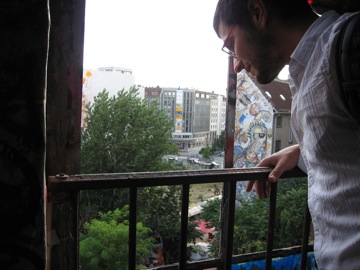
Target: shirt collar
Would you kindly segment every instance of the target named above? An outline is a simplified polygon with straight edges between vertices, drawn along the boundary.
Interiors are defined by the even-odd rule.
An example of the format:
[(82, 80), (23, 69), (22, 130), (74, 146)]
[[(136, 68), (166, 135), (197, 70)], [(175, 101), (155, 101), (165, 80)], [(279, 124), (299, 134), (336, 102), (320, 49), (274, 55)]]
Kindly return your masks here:
[(290, 76), (291, 86), (290, 88), (293, 96), (299, 87), (303, 75), (306, 67), (310, 58), (315, 49), (316, 44), (319, 38), (326, 28), (330, 27), (340, 16), (334, 11), (328, 11), (319, 17), (309, 28), (304, 35), (295, 49), (291, 56), (291, 60), (289, 64), (289, 70)]
[(327, 27), (331, 27), (332, 24), (339, 18), (339, 14), (334, 11), (328, 11), (322, 15), (311, 25), (302, 38), (300, 42), (293, 53), (291, 57), (294, 60), (304, 66), (306, 66), (313, 52), (318, 39)]

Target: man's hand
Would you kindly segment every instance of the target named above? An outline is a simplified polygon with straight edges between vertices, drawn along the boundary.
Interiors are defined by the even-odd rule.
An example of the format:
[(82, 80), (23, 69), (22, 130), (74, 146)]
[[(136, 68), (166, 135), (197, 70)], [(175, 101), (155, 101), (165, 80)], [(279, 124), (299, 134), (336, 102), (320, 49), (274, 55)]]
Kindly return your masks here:
[(248, 182), (246, 190), (248, 192), (252, 190), (253, 186), (255, 187), (255, 191), (260, 199), (265, 199), (270, 191), (270, 184), (277, 182), (280, 177), (284, 172), (295, 168), (298, 162), (300, 154), (300, 149), (299, 145), (294, 145), (288, 147), (265, 158), (256, 166), (259, 167), (274, 167), (269, 176), (267, 181), (252, 180)]

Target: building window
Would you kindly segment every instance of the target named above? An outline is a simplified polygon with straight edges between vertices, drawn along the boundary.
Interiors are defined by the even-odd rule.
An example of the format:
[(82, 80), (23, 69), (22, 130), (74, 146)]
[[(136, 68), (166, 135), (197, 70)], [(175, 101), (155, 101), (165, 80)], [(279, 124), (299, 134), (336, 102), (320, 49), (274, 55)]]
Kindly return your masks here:
[(276, 119), (276, 128), (282, 128), (282, 117), (280, 114)]
[(281, 150), (281, 140), (276, 140), (275, 145), (275, 152), (277, 152)]
[(290, 126), (289, 133), (289, 144), (292, 144), (293, 142), (293, 135), (291, 127)]

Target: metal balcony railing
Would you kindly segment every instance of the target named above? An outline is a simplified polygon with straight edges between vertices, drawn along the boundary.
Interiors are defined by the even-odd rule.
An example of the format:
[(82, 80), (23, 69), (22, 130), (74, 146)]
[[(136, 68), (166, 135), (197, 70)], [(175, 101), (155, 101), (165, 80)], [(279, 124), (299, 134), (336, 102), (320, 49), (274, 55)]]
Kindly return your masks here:
[[(108, 174), (80, 175), (60, 175), (48, 177), (48, 190), (53, 193), (66, 192), (77, 192), (82, 190), (103, 189), (128, 188), (130, 191), (129, 246), (129, 264), (128, 269), (132, 270), (136, 270), (136, 224), (137, 194), (138, 188), (147, 187), (177, 185), (182, 185), (181, 231), (179, 263), (153, 268), (156, 269), (207, 269), (212, 268), (230, 270), (232, 264), (252, 261), (266, 259), (266, 269), (271, 269), (272, 257), (287, 256), (302, 253), (301, 269), (306, 269), (306, 259), (308, 251), (312, 251), (312, 247), (308, 245), (310, 218), (307, 210), (305, 215), (302, 246), (278, 250), (273, 250), (274, 229), (275, 219), (277, 184), (272, 184), (270, 199), (270, 206), (268, 226), (267, 245), (267, 250), (264, 252), (242, 255), (232, 256), (235, 204), (236, 186), (236, 181), (259, 180), (265, 180), (270, 172), (271, 168), (247, 168), (242, 169), (197, 170), (187, 171), (155, 172), (143, 172)], [(220, 257), (218, 258), (194, 262), (187, 262), (186, 256), (187, 242), (187, 233), (190, 184), (216, 183), (223, 182), (221, 229), (221, 244)], [(306, 176), (304, 173), (297, 169), (282, 174), (282, 178), (293, 178)]]

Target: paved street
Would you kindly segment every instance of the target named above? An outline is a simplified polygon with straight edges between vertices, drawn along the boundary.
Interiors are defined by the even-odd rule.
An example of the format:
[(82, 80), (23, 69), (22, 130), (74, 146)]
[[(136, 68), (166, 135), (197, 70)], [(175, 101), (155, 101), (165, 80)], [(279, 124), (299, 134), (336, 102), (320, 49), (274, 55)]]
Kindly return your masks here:
[[(179, 152), (179, 156), (183, 156), (186, 157), (191, 158), (193, 154), (198, 154), (202, 147), (193, 147), (195, 148), (190, 148), (186, 150), (180, 150)], [(218, 165), (219, 163), (219, 167), (221, 170), (224, 166), (224, 157), (213, 156), (214, 160)]]

